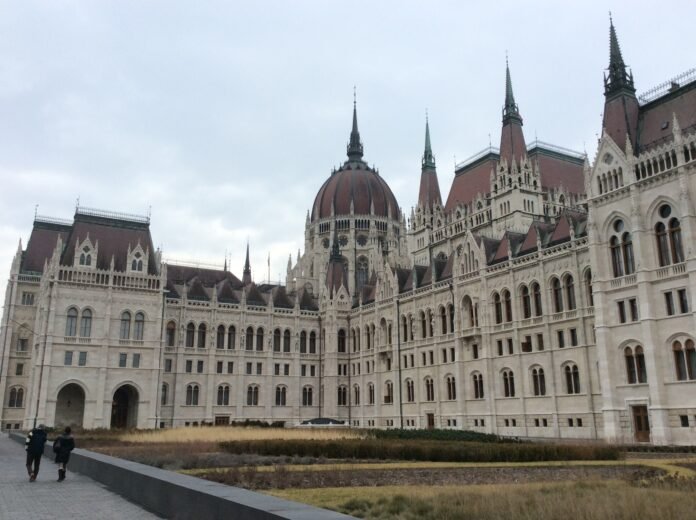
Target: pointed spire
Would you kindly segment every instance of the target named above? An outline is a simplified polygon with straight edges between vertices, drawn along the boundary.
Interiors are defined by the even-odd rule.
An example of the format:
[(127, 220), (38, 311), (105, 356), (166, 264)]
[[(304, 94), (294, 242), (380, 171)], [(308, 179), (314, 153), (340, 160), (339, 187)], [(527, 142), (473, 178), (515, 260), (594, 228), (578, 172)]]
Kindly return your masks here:
[(246, 258), (243, 272), (243, 276), (242, 281), (244, 285), (250, 284), (252, 281), (251, 275), (251, 271), (249, 255), (249, 243), (247, 240), (246, 254)]
[(423, 168), (435, 169), (435, 160), (434, 156), (432, 152), (430, 136), (428, 115), (426, 110), (426, 118), (425, 141), (425, 147), (423, 156), (422, 163)]
[(503, 125), (512, 120), (514, 120), (522, 125), (522, 119), (520, 115), (518, 106), (515, 102), (508, 59), (506, 55), (506, 75), (505, 98), (505, 104), (503, 110)]
[(347, 154), (350, 161), (362, 161), (363, 153), (363, 146), (360, 139), (360, 135), (358, 130), (356, 98), (356, 91), (354, 86), (354, 98), (353, 117), (351, 134), (349, 143), (347, 147)]
[(338, 229), (334, 228), (333, 242), (330, 255), (330, 262), (342, 262), (342, 257), (340, 251), (337, 230)]
[(626, 65), (623, 59), (618, 39), (610, 12), (610, 60), (608, 70), (608, 75), (605, 79), (605, 95), (610, 95), (625, 89), (632, 93), (635, 93), (632, 74), (627, 71)]

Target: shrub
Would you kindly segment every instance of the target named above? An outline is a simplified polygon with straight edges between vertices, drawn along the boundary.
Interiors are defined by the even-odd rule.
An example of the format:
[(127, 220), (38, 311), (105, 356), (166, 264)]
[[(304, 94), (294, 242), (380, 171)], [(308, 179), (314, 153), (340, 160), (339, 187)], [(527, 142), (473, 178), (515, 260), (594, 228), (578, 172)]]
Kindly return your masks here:
[(381, 430), (376, 429), (372, 430), (366, 430), (366, 436), (381, 439), (408, 439), (429, 440), (452, 441), (485, 442), (499, 442), (504, 443), (521, 442), (519, 439), (502, 437), (497, 435), (465, 430), (437, 429), (428, 430), (426, 429), (391, 429)]

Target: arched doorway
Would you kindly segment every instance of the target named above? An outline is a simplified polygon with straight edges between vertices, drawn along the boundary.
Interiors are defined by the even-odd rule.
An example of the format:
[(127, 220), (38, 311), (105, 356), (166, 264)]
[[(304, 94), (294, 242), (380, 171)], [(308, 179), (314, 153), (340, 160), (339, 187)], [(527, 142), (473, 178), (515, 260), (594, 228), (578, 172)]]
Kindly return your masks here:
[(119, 387), (114, 393), (112, 402), (111, 423), (111, 428), (133, 428), (137, 427), (138, 398), (138, 391), (131, 385), (126, 384)]
[(66, 426), (77, 427), (82, 427), (84, 414), (85, 400), (85, 394), (83, 389), (76, 383), (70, 383), (62, 388), (58, 393), (56, 401), (56, 406), (54, 423), (57, 428), (61, 428)]

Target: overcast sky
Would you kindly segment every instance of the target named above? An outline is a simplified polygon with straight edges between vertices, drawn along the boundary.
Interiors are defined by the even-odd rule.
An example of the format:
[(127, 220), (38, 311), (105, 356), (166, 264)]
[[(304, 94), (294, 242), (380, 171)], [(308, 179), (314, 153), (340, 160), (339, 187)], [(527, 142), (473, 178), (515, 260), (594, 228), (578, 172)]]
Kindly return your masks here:
[(428, 108), (442, 194), (446, 198), (453, 175), (453, 163), (499, 141), (506, 51), (528, 142), (535, 138), (594, 155), (603, 104), (602, 74), (608, 63), (608, 12), (611, 8), (625, 59), (631, 67), (640, 93), (695, 65), (690, 40), (696, 8), (693, 0), (680, 2), (484, 2), (480, 8), (464, 1), (314, 1), (241, 2), (0, 0), (0, 276), (5, 280), (20, 237), (26, 246), (37, 203), (39, 214), (71, 219), (78, 196), (80, 205), (139, 214), (152, 212), (151, 235), (166, 257), (221, 264), (228, 250), (233, 272), (241, 277), (246, 237), (251, 241), (252, 270), (257, 281), (267, 278), (267, 254), (271, 254), (271, 279), (284, 278), (288, 255), (303, 246), (305, 217), (316, 193), (334, 166), (343, 162), (350, 129), (353, 85), (357, 86), (359, 124), (367, 161), (377, 166), (407, 215), (417, 198), (424, 133), (424, 113)]

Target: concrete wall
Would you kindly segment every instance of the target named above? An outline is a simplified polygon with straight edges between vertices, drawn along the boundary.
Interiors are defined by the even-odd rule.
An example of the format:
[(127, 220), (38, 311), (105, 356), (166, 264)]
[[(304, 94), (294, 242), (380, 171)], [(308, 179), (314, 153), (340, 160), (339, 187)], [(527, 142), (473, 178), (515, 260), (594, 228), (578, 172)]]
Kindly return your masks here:
[[(112, 491), (152, 512), (169, 519), (181, 520), (206, 518), (211, 519), (233, 518), (237, 520), (349, 520), (353, 517), (299, 503), (289, 501), (234, 487), (216, 483), (76, 448), (71, 455), (69, 469), (89, 477), (105, 485)], [(17, 433), (10, 433), (10, 438), (20, 443), (24, 442), (25, 436)], [(46, 444), (45, 456), (53, 458), (52, 442)]]

